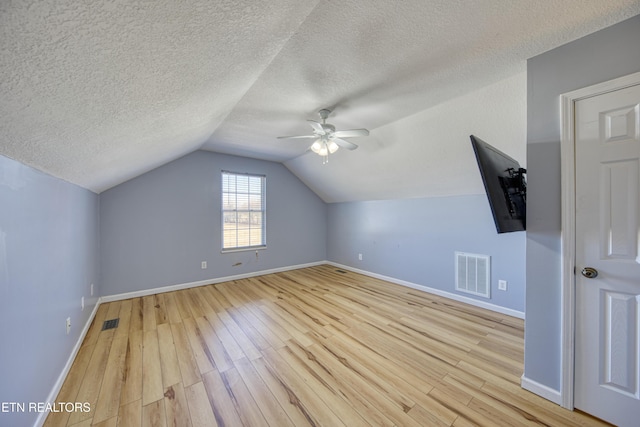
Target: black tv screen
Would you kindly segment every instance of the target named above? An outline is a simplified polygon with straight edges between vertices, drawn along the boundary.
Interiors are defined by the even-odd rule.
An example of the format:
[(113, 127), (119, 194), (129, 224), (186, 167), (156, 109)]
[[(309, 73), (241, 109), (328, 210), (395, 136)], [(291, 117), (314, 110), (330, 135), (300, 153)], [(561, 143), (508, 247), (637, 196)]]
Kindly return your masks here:
[(527, 171), (521, 167), (517, 161), (479, 138), (472, 135), (470, 137), (495, 223), (496, 229), (498, 233), (521, 231), (526, 230), (526, 181), (524, 175)]

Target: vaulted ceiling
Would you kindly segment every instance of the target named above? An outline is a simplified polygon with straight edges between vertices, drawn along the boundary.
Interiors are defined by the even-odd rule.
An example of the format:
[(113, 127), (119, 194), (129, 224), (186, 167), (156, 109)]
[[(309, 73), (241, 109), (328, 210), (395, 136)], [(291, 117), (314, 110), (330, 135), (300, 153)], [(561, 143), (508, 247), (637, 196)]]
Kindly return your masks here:
[[(318, 120), (317, 110), (325, 107), (334, 110), (329, 121), (339, 128), (370, 128), (371, 137), (351, 140), (362, 146), (380, 144), (379, 138), (395, 138), (388, 126), (448, 101), (523, 72), (525, 59), (640, 13), (640, 0), (411, 0), (399, 2), (380, 0), (215, 0), (119, 0), (86, 2), (74, 0), (10, 0), (0, 2), (0, 153), (98, 193), (197, 149), (282, 162), (327, 201), (356, 200), (365, 188), (349, 186), (367, 167), (367, 150), (339, 153), (338, 161), (327, 167), (307, 149), (308, 141), (275, 139), (279, 135), (309, 133), (308, 119)], [(404, 135), (397, 150), (387, 150), (380, 173), (400, 176), (417, 140)], [(426, 163), (434, 177), (447, 166), (435, 156)], [(385, 194), (371, 192), (373, 198), (384, 198)]]

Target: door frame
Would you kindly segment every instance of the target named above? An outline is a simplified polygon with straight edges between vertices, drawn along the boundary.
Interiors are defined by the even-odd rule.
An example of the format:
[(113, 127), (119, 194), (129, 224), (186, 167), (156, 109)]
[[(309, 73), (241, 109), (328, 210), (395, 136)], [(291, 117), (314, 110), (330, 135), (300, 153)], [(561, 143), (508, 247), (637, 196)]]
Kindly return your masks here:
[(560, 396), (561, 405), (569, 410), (574, 410), (575, 350), (576, 273), (575, 268), (576, 247), (575, 164), (575, 103), (581, 100), (640, 84), (640, 72), (632, 74), (569, 92), (560, 96), (561, 122), (561, 260), (561, 286), (562, 290), (561, 305), (561, 382)]

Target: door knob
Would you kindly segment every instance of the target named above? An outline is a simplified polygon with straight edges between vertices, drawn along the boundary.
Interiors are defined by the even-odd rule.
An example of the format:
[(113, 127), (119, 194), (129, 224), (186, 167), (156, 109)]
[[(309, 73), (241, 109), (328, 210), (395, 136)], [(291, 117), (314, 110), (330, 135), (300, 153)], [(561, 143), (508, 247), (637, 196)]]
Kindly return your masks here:
[(585, 277), (590, 279), (594, 278), (598, 276), (598, 271), (594, 268), (590, 267), (586, 267), (582, 269), (581, 274)]

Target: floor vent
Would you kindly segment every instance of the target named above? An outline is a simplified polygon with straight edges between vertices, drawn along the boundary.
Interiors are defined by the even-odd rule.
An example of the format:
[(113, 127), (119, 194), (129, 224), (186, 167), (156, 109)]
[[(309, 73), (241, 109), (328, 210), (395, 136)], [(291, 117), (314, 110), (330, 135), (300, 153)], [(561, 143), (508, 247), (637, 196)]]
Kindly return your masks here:
[(456, 276), (456, 290), (459, 291), (487, 298), (490, 298), (490, 257), (487, 255), (482, 255), (459, 252), (455, 252)]
[(347, 274), (347, 271), (338, 269), (335, 271), (342, 274)]
[(103, 323), (102, 329), (103, 331), (105, 330), (117, 328), (119, 323), (119, 318), (114, 319), (108, 320)]

